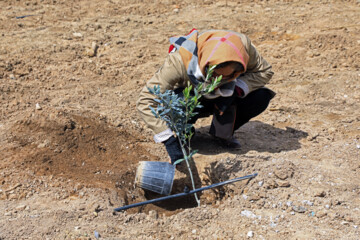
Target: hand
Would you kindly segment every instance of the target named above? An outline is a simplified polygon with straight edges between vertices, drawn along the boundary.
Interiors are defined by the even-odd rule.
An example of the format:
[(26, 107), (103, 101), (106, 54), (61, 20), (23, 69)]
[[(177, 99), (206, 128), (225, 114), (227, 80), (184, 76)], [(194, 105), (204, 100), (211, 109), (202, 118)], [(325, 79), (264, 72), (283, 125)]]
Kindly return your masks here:
[(169, 156), (171, 160), (171, 164), (174, 164), (176, 160), (181, 159), (184, 157), (182, 152), (180, 144), (178, 140), (178, 139), (173, 136), (167, 140), (163, 142), (165, 146)]

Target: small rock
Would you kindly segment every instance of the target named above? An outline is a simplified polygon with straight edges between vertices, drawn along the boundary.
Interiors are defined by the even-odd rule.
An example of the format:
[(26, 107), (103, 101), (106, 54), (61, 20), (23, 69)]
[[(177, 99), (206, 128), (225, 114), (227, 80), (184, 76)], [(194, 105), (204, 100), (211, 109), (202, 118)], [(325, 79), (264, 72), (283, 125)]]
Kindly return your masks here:
[(241, 210), (241, 215), (249, 218), (257, 218), (257, 216), (255, 214), (248, 210), (243, 210), (242, 212)]
[(290, 185), (290, 183), (288, 181), (284, 180), (277, 180), (276, 182), (279, 187), (289, 187)]
[(90, 57), (94, 57), (96, 55), (94, 50), (90, 49), (86, 49), (85, 51), (85, 55), (89, 56)]
[(314, 205), (314, 203), (308, 200), (303, 200), (302, 202), (307, 205), (312, 206)]
[(315, 216), (319, 218), (321, 218), (327, 215), (328, 214), (324, 211), (320, 211), (316, 212)]
[(88, 57), (92, 57), (96, 56), (98, 48), (98, 46), (96, 42), (92, 42), (92, 44), (91, 48), (86, 49), (85, 51), (85, 55), (90, 56)]
[(20, 205), (16, 207), (16, 210), (20, 211), (25, 210), (26, 206), (27, 205)]
[(36, 107), (35, 105), (36, 109), (37, 110), (42, 110), (42, 108), (39, 103), (36, 103)]
[(44, 142), (45, 143), (41, 143), (36, 147), (39, 148), (44, 148), (48, 146), (48, 143)]
[(195, 229), (193, 229), (192, 232), (194, 234), (196, 234), (197, 230)]
[(282, 180), (284, 180), (288, 178), (288, 174), (286, 172), (279, 170), (275, 170), (274, 173), (276, 177)]
[(261, 191), (259, 194), (260, 198), (267, 198), (267, 195), (265, 191)]
[(258, 184), (260, 187), (264, 185), (262, 184), (265, 182), (261, 181), (259, 182), (258, 183)]
[(98, 48), (98, 46), (96, 42), (92, 42), (92, 44), (91, 49), (95, 51), (93, 52), (96, 52)]
[(269, 179), (266, 183), (266, 188), (269, 189), (273, 189), (278, 187), (277, 181), (276, 183), (273, 179)]
[(84, 36), (82, 34), (78, 32), (74, 32), (73, 35), (75, 37), (79, 37), (80, 38)]
[(16, 79), (14, 75), (15, 74), (10, 74), (9, 77), (10, 79), (15, 80)]
[(173, 11), (173, 12), (178, 13), (179, 11), (178, 7), (177, 9), (176, 7)]
[(341, 225), (344, 225), (349, 226), (350, 225), (349, 222), (345, 221), (343, 221), (342, 220)]
[(74, 229), (76, 230), (78, 230), (82, 227), (78, 226), (75, 226)]
[(260, 198), (259, 194), (256, 193), (254, 194), (249, 197), (249, 201), (256, 201), (260, 200)]
[(100, 238), (100, 235), (95, 229), (94, 234), (95, 238), (98, 239)]
[(339, 214), (335, 212), (328, 212), (327, 214), (330, 219), (335, 220), (335, 219), (339, 219)]
[(3, 215), (8, 216), (12, 216), (12, 213), (11, 212), (7, 212)]
[(328, 133), (331, 134), (335, 133), (337, 130), (336, 128), (331, 127), (327, 129)]
[(345, 221), (350, 222), (354, 222), (353, 218), (351, 216), (347, 215), (344, 217), (344, 219)]
[(154, 210), (153, 210), (149, 211), (149, 213), (148, 218), (151, 219), (158, 219), (158, 212)]
[(293, 206), (292, 208), (295, 212), (302, 213), (306, 212), (307, 209), (305, 207), (299, 206)]
[(62, 151), (58, 146), (56, 149), (55, 147), (54, 153), (61, 153)]
[(314, 190), (314, 197), (325, 197), (326, 196), (326, 192), (325, 191), (321, 189), (316, 189), (318, 190)]
[(254, 235), (253, 231), (249, 231), (247, 234), (248, 239), (249, 238), (252, 238)]

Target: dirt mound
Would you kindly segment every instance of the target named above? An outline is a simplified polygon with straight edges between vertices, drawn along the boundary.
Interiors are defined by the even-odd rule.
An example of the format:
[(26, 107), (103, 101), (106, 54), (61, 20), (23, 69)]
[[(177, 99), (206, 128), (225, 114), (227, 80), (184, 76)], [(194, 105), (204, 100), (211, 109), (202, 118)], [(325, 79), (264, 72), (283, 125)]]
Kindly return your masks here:
[[(160, 160), (140, 145), (143, 140), (142, 136), (120, 126), (113, 126), (107, 122), (105, 117), (88, 112), (80, 114), (62, 111), (39, 111), (31, 113), (22, 120), (18, 120), (9, 130), (8, 141), (13, 146), (7, 150), (13, 161), (3, 162), (3, 168), (15, 167), (24, 171), (31, 170), (36, 176), (50, 176), (52, 182), (59, 178), (70, 182), (69, 188), (95, 187), (107, 190), (111, 189), (117, 192), (118, 205), (125, 205), (156, 198), (162, 196), (148, 191), (144, 191), (134, 186), (135, 173), (139, 161), (158, 161)], [(195, 207), (196, 203), (193, 197), (188, 196), (169, 201), (165, 201), (131, 210), (129, 212), (148, 212), (155, 209), (160, 212), (171, 211), (166, 214), (173, 214), (184, 208)], [(178, 172), (174, 181), (173, 193), (183, 192), (185, 185), (191, 186), (186, 167), (182, 173)], [(197, 177), (195, 180), (198, 187), (201, 187), (201, 181), (198, 176), (197, 168), (193, 170)], [(72, 191), (71, 195), (76, 197), (77, 193)], [(23, 198), (27, 194), (21, 194)], [(204, 197), (206, 201), (208, 195)]]
[(87, 114), (77, 115), (61, 111), (57, 111), (49, 113), (40, 111), (23, 120), (19, 121), (11, 128), (12, 135), (9, 140), (10, 141), (18, 144), (18, 146), (12, 149), (16, 155), (23, 156), (14, 163), (33, 170), (38, 175), (47, 175), (60, 176), (71, 179), (77, 182), (105, 188), (112, 188), (124, 182), (131, 182), (134, 177), (134, 167), (139, 160), (154, 160), (154, 157), (141, 147), (136, 145), (142, 141), (140, 137), (121, 129), (109, 126), (104, 119), (99, 116), (94, 117)]
[[(14, 168), (22, 172), (17, 177), (23, 179), (34, 179), (27, 174), (30, 170), (31, 175), (40, 177), (45, 179), (46, 184), (56, 187), (67, 185), (63, 189), (68, 193), (61, 195), (62, 199), (82, 197), (79, 190), (87, 188), (98, 188), (107, 191), (115, 191), (116, 197), (113, 204), (123, 205), (144, 200), (144, 193), (134, 187), (135, 173), (138, 161), (153, 161), (158, 159), (138, 144), (142, 142), (142, 137), (121, 127), (111, 126), (103, 116), (87, 113), (77, 114), (63, 111), (38, 111), (28, 115), (22, 120), (17, 121), (11, 128), (7, 137), (8, 141), (12, 145), (7, 150), (7, 154), (1, 164), (1, 168), (6, 169)], [(2, 198), (11, 199), (14, 195), (19, 200), (30, 196), (36, 188), (32, 183), (30, 188), (17, 188), (12, 187), (14, 179), (2, 177), (3, 187), (10, 189)]]

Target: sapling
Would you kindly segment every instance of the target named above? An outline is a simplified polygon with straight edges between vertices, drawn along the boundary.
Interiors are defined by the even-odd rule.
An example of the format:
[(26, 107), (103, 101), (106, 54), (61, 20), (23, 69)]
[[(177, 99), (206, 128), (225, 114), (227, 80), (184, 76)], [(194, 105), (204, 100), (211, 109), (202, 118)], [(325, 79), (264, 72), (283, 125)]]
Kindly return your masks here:
[[(174, 166), (184, 161), (185, 161), (188, 169), (193, 189), (195, 189), (195, 185), (190, 165), (190, 161), (197, 152), (197, 150), (192, 150), (190, 145), (191, 139), (194, 133), (192, 129), (194, 125), (188, 122), (197, 114), (196, 109), (202, 107), (199, 100), (203, 96), (212, 92), (219, 84), (223, 76), (213, 78), (212, 75), (216, 65), (213, 65), (208, 68), (205, 81), (206, 84), (200, 83), (195, 87), (189, 83), (187, 87), (183, 91), (183, 96), (180, 96), (172, 90), (168, 90), (161, 92), (160, 86), (156, 86), (147, 89), (158, 98), (154, 99), (156, 108), (149, 106), (154, 116), (165, 121), (170, 129), (174, 132), (179, 142), (184, 157), (175, 161)], [(198, 206), (200, 206), (200, 202), (196, 193), (194, 195)]]

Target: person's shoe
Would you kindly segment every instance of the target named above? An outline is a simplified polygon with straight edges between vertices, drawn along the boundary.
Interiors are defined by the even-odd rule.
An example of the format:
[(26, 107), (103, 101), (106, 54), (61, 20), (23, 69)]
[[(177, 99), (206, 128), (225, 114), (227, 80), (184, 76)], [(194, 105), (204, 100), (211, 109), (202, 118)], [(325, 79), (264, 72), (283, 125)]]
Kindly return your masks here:
[(225, 139), (217, 137), (212, 134), (211, 134), (216, 140), (220, 142), (221, 145), (223, 145), (223, 147), (230, 149), (237, 150), (241, 149), (241, 145), (239, 141), (234, 137), (232, 137), (229, 139)]
[(239, 141), (240, 140), (235, 139), (237, 138), (231, 137), (231, 139), (225, 140), (224, 138), (223, 142), (224, 140), (224, 145), (228, 148), (232, 149), (237, 150), (241, 149), (241, 145)]

